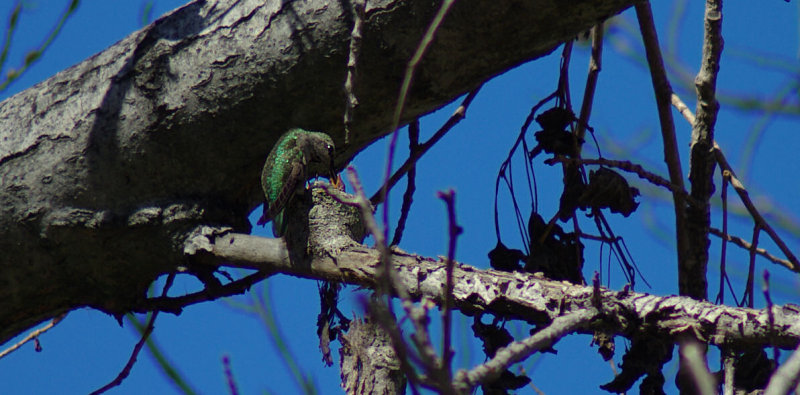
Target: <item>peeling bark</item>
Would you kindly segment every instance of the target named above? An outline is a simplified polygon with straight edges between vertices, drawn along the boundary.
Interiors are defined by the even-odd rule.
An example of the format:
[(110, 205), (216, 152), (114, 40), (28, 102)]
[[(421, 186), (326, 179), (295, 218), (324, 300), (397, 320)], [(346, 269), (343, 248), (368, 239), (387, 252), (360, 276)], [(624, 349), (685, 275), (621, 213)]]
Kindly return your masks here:
[[(581, 333), (589, 334), (599, 331), (632, 339), (655, 337), (674, 342), (679, 335), (688, 334), (707, 344), (741, 348), (771, 345), (792, 350), (800, 344), (800, 305), (773, 306), (774, 323), (771, 327), (767, 310), (733, 307), (718, 305), (684, 296), (659, 296), (623, 290), (614, 291), (599, 287), (599, 297), (595, 295), (593, 286), (582, 286), (544, 278), (541, 274), (513, 273), (491, 270), (484, 270), (458, 263), (454, 272), (453, 306), (468, 315), (487, 312), (540, 325), (552, 322), (555, 318), (575, 312), (597, 308), (600, 313)], [(290, 263), (283, 240), (229, 233), (205, 232), (192, 239), (189, 245), (204, 245), (202, 249), (192, 249), (194, 254), (212, 254), (220, 264), (253, 269), (272, 271), (303, 277), (330, 280), (374, 288), (377, 282), (376, 271), (379, 266), (379, 251), (363, 246), (348, 247), (335, 257), (315, 256), (305, 263)], [(445, 262), (411, 254), (395, 249), (391, 258), (399, 283), (412, 299), (429, 298), (439, 304), (444, 301)]]

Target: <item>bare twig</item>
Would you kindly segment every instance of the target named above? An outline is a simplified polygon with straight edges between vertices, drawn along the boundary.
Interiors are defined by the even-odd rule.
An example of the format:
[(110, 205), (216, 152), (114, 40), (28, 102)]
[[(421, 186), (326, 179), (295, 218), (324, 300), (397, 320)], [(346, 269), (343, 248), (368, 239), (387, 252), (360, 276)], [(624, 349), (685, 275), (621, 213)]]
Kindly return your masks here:
[[(391, 267), (390, 260), (391, 252), (386, 244), (385, 232), (382, 231), (375, 220), (370, 204), (365, 195), (358, 175), (354, 167), (350, 166), (347, 169), (348, 179), (354, 190), (366, 229), (375, 238), (376, 248), (380, 253), (381, 257), (380, 275), (379, 276), (381, 281), (378, 288), (379, 293), (390, 294), (394, 292), (401, 292), (397, 295), (402, 299), (407, 299), (407, 295), (405, 295), (399, 287), (395, 287), (394, 275)], [(392, 312), (391, 304), (387, 304), (387, 308)]]
[(689, 242), (686, 226), (686, 200), (683, 194), (677, 191), (685, 190), (674, 124), (670, 106), (670, 99), (673, 92), (667, 77), (659, 45), (649, 1), (642, 1), (635, 4), (636, 12), (643, 40), (655, 94), (661, 127), (665, 161), (667, 165), (671, 184), (676, 186), (673, 196), (676, 226), (677, 256), (679, 276), (679, 286), (681, 294), (685, 294), (687, 286), (685, 284), (689, 282), (684, 264), (687, 249)]
[(479, 91), (481, 86), (468, 93), (460, 106), (455, 110), (451, 116), (439, 130), (425, 142), (419, 145), (418, 149), (414, 151), (406, 161), (388, 179), (383, 185), (370, 199), (371, 203), (375, 205), (382, 203), (385, 199), (384, 190), (389, 190), (409, 171), (424, 154), (448, 132), (465, 117), (466, 111), (469, 106)]
[[(766, 303), (766, 307), (768, 314), (769, 330), (770, 334), (775, 333), (775, 321), (773, 309), (773, 302), (771, 298), (769, 286), (769, 278), (770, 276), (768, 270), (763, 270), (763, 285), (762, 289), (765, 299)], [(780, 353), (777, 347), (773, 347), (773, 360), (777, 362), (779, 359)]]
[(17, 30), (17, 26), (20, 14), (22, 10), (23, 4), (22, 0), (16, 0), (16, 2), (8, 17), (8, 23), (5, 34), (5, 39), (3, 43), (2, 49), (0, 49), (0, 74), (4, 69), (5, 64), (8, 55), (14, 34)]
[(254, 284), (274, 274), (274, 272), (266, 271), (259, 271), (240, 279), (224, 285), (216, 289), (206, 289), (193, 293), (177, 297), (170, 297), (162, 296), (153, 298), (149, 298), (139, 305), (132, 309), (133, 312), (142, 313), (150, 311), (162, 311), (177, 314), (181, 312), (184, 307), (195, 304), (213, 300), (220, 298), (244, 293)]
[(747, 307), (753, 308), (754, 304), (754, 286), (755, 266), (756, 250), (758, 245), (758, 241), (761, 229), (758, 224), (755, 224), (753, 229), (752, 244), (749, 253), (749, 264), (748, 275), (746, 283), (745, 295), (747, 302)]
[(676, 108), (692, 126), (695, 122), (695, 116), (688, 107), (680, 98), (676, 93), (672, 93), (670, 97), (671, 104)]
[(602, 67), (602, 55), (603, 43), (604, 23), (600, 22), (591, 29), (592, 46), (589, 67), (585, 89), (578, 122), (574, 132), (578, 141), (583, 140), (591, 113), (593, 100), (598, 78)]
[(228, 390), (230, 395), (238, 395), (239, 391), (238, 392), (238, 387), (234, 378), (230, 363), (230, 359), (228, 355), (224, 355), (222, 358), (222, 362), (224, 371), (225, 378), (228, 385)]
[(800, 346), (792, 354), (787, 361), (780, 365), (771, 378), (764, 392), (765, 395), (781, 395), (790, 393), (797, 386), (800, 381)]
[[(755, 222), (766, 232), (789, 261), (777, 260), (767, 257), (774, 262), (784, 265), (789, 269), (796, 272), (800, 272), (800, 262), (780, 237), (759, 212), (750, 198), (747, 190), (742, 183), (737, 177), (721, 148), (714, 142), (714, 152), (716, 160), (723, 172), (727, 171), (730, 176), (730, 182), (740, 199)], [(695, 117), (678, 96), (673, 94), (671, 99), (674, 106), (685, 115), (684, 116), (690, 123), (694, 122)]]
[(571, 110), (572, 109), (569, 85), (569, 67), (571, 59), (572, 50), (574, 46), (574, 40), (565, 41), (561, 54), (561, 59), (559, 73), (558, 87), (557, 89), (558, 97), (566, 107)]
[(54, 318), (47, 324), (37, 329), (32, 331), (26, 336), (18, 342), (4, 350), (0, 354), (0, 359), (6, 356), (12, 352), (18, 349), (23, 345), (28, 342), (34, 339), (38, 339), (38, 336), (46, 332), (62, 321), (67, 315), (66, 312), (59, 315)]
[(531, 336), (521, 341), (516, 341), (499, 350), (491, 360), (468, 371), (460, 371), (456, 374), (455, 385), (460, 390), (468, 392), (481, 383), (488, 382), (495, 379), (512, 364), (521, 361), (537, 351), (549, 347), (563, 337), (588, 323), (598, 315), (597, 309), (590, 308), (571, 313), (554, 319), (550, 325)]
[(358, 100), (355, 94), (355, 88), (358, 59), (360, 54), (362, 35), (362, 27), (364, 18), (365, 6), (366, 0), (354, 0), (352, 4), (352, 10), (354, 22), (352, 28), (347, 67), (347, 74), (344, 87), (346, 98), (346, 104), (344, 116), (345, 144), (349, 144), (350, 130), (353, 119), (353, 113), (358, 104)]
[[(718, 292), (716, 299), (715, 299), (717, 303), (724, 304), (724, 282), (727, 278), (726, 265), (726, 257), (728, 237), (728, 221), (727, 194), (728, 184), (730, 177), (730, 173), (723, 172), (721, 193), (722, 207), (722, 227), (721, 236), (722, 240), (721, 244), (720, 265), (720, 276)], [(713, 234), (713, 229), (709, 231)]]
[[(139, 340), (135, 346), (126, 364), (117, 376), (110, 382), (99, 389), (92, 392), (91, 394), (94, 395), (101, 394), (116, 386), (120, 385), (125, 378), (129, 375), (132, 368), (138, 357), (138, 355), (154, 328), (154, 324), (155, 320), (158, 315), (159, 311), (154, 311), (151, 315), (146, 327)], [(175, 278), (177, 272), (173, 272), (168, 275), (163, 289), (161, 297), (165, 297)]]
[[(65, 23), (75, 11), (79, 4), (79, 0), (71, 0), (68, 6), (62, 13), (59, 19), (49, 34), (38, 48), (28, 51), (25, 56), (23, 64), (17, 69), (9, 70), (6, 74), (6, 78), (0, 84), (0, 92), (4, 91), (11, 83), (17, 79), (35, 63), (39, 60), (50, 45), (60, 33)], [(4, 44), (2, 55), (0, 55), (0, 69), (1, 71), (10, 43), (11, 37), (16, 27), (20, 8), (23, 2), (19, 1), (11, 15), (9, 26), (6, 37), (6, 41)]]
[(716, 383), (714, 378), (708, 368), (705, 357), (705, 347), (695, 339), (681, 341), (680, 345), (681, 369), (685, 366), (695, 386), (697, 391), (695, 392), (682, 388), (682, 392), (687, 392), (696, 393), (704, 395), (712, 395), (716, 394)]
[[(408, 312), (409, 297), (404, 287), (396, 286), (395, 274), (391, 265), (391, 252), (385, 241), (385, 231), (381, 231), (375, 220), (370, 202), (367, 200), (355, 169), (351, 165), (347, 170), (348, 179), (353, 187), (356, 197), (357, 205), (361, 212), (363, 221), (367, 230), (375, 240), (376, 248), (379, 252), (380, 262), (377, 277), (376, 290), (378, 294), (387, 295), (396, 294), (402, 299)], [(428, 383), (418, 376), (410, 364), (409, 359), (414, 360), (418, 363), (423, 363), (429, 359), (421, 359), (410, 351), (399, 330), (391, 303), (382, 299), (373, 299), (368, 305), (370, 313), (376, 319), (378, 323), (389, 335), (394, 350), (397, 355), (401, 368), (412, 385), (412, 391), (417, 392), (416, 385)]]
[[(740, 237), (731, 235), (713, 227), (709, 229), (711, 234), (726, 240), (746, 250), (751, 250), (752, 244)], [(775, 263), (783, 266), (790, 270), (794, 270), (794, 266), (790, 261), (776, 257), (763, 248), (756, 248), (755, 252), (765, 258)]]
[[(387, 199), (389, 187), (389, 180), (393, 165), (393, 160), (398, 134), (398, 129), (402, 113), (412, 82), (415, 71), (418, 64), (424, 56), (433, 40), (438, 29), (455, 0), (444, 0), (430, 24), (414, 54), (407, 64), (397, 102), (394, 111), (391, 128), (392, 134), (388, 150), (386, 167), (384, 179), (384, 184), (380, 192), (380, 200), (384, 205), (382, 210), (384, 227), (384, 239), (388, 239), (388, 229), (389, 207)], [(373, 199), (373, 205), (377, 203)]]
[(446, 266), (445, 301), (442, 307), (443, 325), (443, 343), (442, 356), (443, 364), (442, 369), (450, 375), (453, 352), (451, 345), (452, 308), (453, 304), (453, 273), (455, 266), (455, 253), (457, 238), (464, 230), (456, 223), (455, 200), (455, 194), (452, 189), (446, 192), (439, 192), (438, 197), (444, 201), (447, 207), (448, 219), (448, 248)]
[[(407, 185), (403, 198), (400, 215), (391, 244), (389, 245), (397, 245), (400, 243), (413, 199), (413, 195), (415, 191), (416, 163), (415, 161), (408, 170)], [(409, 124), (409, 149), (410, 157), (419, 147), (419, 120), (417, 118)]]
[(755, 222), (769, 235), (772, 240), (785, 256), (791, 264), (788, 268), (793, 271), (800, 272), (800, 262), (780, 237), (759, 212), (750, 198), (746, 188), (736, 176), (719, 146), (714, 143), (714, 151), (717, 162), (723, 170), (730, 172), (730, 182), (740, 199)]
[(439, 393), (449, 395), (457, 395), (452, 384), (452, 374), (441, 358), (436, 353), (435, 348), (431, 339), (428, 327), (430, 321), (428, 318), (429, 311), (434, 305), (429, 298), (424, 298), (417, 306), (409, 300), (404, 300), (403, 304), (407, 317), (409, 317), (414, 327), (414, 332), (410, 337), (419, 355), (418, 361), (423, 370), (427, 383), (424, 383)]
[(601, 158), (597, 159), (556, 157), (548, 159), (544, 163), (549, 164), (559, 162), (574, 162), (586, 165), (598, 165), (616, 168), (624, 171), (635, 174), (640, 178), (658, 186), (664, 187), (674, 194), (680, 194), (685, 198), (687, 202), (691, 204), (692, 200), (688, 192), (673, 184), (668, 180), (661, 177), (656, 174), (645, 169), (641, 165), (628, 161), (613, 160)]

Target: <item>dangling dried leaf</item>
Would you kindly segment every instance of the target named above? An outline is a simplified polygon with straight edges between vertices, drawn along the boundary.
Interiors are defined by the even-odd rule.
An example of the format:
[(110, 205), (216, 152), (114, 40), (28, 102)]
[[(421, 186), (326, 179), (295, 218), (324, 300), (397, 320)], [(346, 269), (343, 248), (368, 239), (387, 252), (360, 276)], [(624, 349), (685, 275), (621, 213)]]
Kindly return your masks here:
[(549, 154), (562, 155), (572, 157), (577, 156), (578, 148), (584, 143), (583, 139), (578, 139), (570, 132), (565, 129), (575, 120), (575, 115), (569, 110), (564, 108), (556, 107), (544, 112), (536, 117), (536, 121), (541, 125), (542, 129), (534, 134), (537, 145), (529, 154), (530, 159), (542, 151), (544, 151)]
[(559, 219), (562, 221), (566, 221), (571, 218), (577, 208), (581, 206), (581, 196), (585, 193), (586, 185), (577, 166), (571, 165), (566, 166), (563, 181), (564, 185), (564, 189), (560, 198), (559, 207)]
[(537, 143), (537, 148), (551, 154), (573, 157), (577, 156), (578, 149), (583, 143), (584, 139), (578, 139), (575, 135), (568, 131), (555, 129), (544, 129), (534, 134)]
[(556, 280), (565, 280), (577, 284), (585, 284), (582, 273), (583, 260), (583, 245), (578, 238), (575, 233), (567, 233), (557, 224), (548, 225), (539, 214), (534, 212), (529, 219), (529, 233), (531, 238), (530, 247), (530, 253), (524, 269), (529, 273), (541, 272), (549, 278)]
[(640, 205), (634, 199), (641, 194), (638, 189), (630, 186), (625, 178), (615, 171), (607, 168), (599, 168), (598, 170), (590, 172), (589, 182), (588, 186), (578, 199), (579, 205), (583, 209), (592, 208), (596, 209), (609, 208), (612, 213), (620, 213), (627, 218)]
[(521, 262), (524, 262), (526, 258), (525, 254), (521, 250), (515, 249), (510, 249), (504, 245), (499, 239), (494, 249), (489, 252), (488, 256), (490, 260), (490, 265), (493, 269), (510, 272), (522, 270)]
[(559, 107), (554, 107), (538, 115), (535, 119), (543, 129), (565, 130), (569, 124), (576, 119), (574, 113), (568, 109)]

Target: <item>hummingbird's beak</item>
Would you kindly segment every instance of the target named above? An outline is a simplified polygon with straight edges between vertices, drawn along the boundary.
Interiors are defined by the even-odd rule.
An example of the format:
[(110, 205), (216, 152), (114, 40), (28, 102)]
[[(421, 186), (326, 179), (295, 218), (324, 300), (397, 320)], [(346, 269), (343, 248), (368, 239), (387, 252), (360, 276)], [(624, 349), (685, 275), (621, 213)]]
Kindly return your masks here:
[(344, 184), (339, 173), (331, 172), (329, 178), (331, 186), (339, 190), (344, 190)]
[(336, 172), (335, 168), (334, 159), (335, 155), (332, 148), (329, 148), (330, 163), (329, 166), (329, 178), (331, 186), (339, 190), (344, 191), (344, 185), (339, 173)]

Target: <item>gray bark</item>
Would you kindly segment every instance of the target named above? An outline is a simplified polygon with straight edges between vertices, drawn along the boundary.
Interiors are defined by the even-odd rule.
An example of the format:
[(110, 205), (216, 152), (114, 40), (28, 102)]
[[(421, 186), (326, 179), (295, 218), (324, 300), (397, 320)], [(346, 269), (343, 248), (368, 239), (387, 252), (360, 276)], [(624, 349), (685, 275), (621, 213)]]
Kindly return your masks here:
[[(226, 226), (248, 233), (247, 213), (262, 201), (258, 178), (264, 158), (279, 135), (291, 126), (328, 131), (339, 147), (337, 165), (343, 165), (366, 145), (389, 132), (391, 114), (406, 65), (440, 2), (376, 0), (368, 2), (356, 92), (361, 104), (355, 111), (350, 146), (343, 146), (342, 116), (345, 105), (343, 89), (352, 19), (347, 2), (318, 1), (195, 1), (163, 17), (103, 51), (37, 85), (0, 103), (0, 296), (0, 343), (38, 322), (78, 307), (90, 306), (118, 316), (141, 303), (148, 285), (157, 277), (186, 264), (181, 242), (186, 232), (202, 224)], [(633, 4), (633, 0), (595, 1), (521, 0), (497, 2), (476, 0), (460, 0), (452, 8), (416, 75), (402, 120), (432, 112), (502, 71), (552, 52), (557, 45)]]
[[(506, 318), (526, 321), (535, 324), (547, 324), (559, 317), (581, 311), (596, 309), (601, 313), (587, 327), (576, 332), (590, 334), (599, 331), (609, 335), (633, 338), (664, 339), (675, 342), (678, 336), (690, 335), (710, 345), (731, 346), (738, 348), (775, 346), (784, 349), (795, 349), (800, 343), (800, 306), (789, 304), (772, 307), (772, 323), (769, 310), (723, 306), (682, 296), (657, 296), (627, 290), (613, 291), (602, 287), (584, 286), (548, 279), (541, 273), (504, 272), (495, 270), (483, 270), (457, 262), (454, 272), (454, 307), (470, 316), (488, 311)], [(374, 289), (379, 278), (376, 273), (380, 263), (380, 252), (363, 246), (352, 246), (343, 250), (334, 258), (327, 256), (312, 256), (309, 263), (301, 265), (293, 264), (288, 258), (283, 240), (209, 230), (196, 235), (187, 246), (187, 253), (210, 255), (225, 265), (341, 282)], [(446, 268), (442, 258), (436, 260), (394, 249), (391, 256), (391, 262), (396, 272), (395, 288), (415, 301), (425, 296), (440, 305), (444, 299), (443, 286)], [(157, 306), (169, 310), (178, 300), (160, 299), (149, 310)]]
[(340, 359), (342, 382), (342, 386), (346, 394), (405, 394), (406, 378), (401, 369), (389, 337), (378, 324), (360, 319), (355, 319), (351, 324), (350, 330), (341, 337)]

